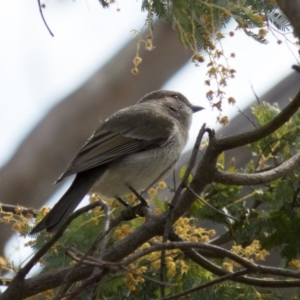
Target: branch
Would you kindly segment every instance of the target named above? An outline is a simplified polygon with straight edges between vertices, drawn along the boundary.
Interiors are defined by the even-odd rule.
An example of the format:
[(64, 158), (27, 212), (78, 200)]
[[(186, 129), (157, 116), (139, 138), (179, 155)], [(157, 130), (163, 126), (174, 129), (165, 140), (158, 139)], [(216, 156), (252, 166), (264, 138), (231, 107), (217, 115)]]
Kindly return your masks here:
[(259, 173), (248, 174), (238, 173), (231, 173), (219, 170), (216, 170), (214, 181), (218, 183), (233, 185), (240, 185), (244, 186), (251, 185), (265, 184), (285, 176), (295, 169), (300, 165), (300, 150), (295, 155), (288, 160), (283, 163), (279, 166), (267, 171)]
[(82, 257), (85, 257), (84, 264), (93, 266), (94, 267), (96, 266), (102, 268), (109, 268), (114, 272), (115, 272), (120, 269), (121, 269), (129, 273), (131, 273), (151, 281), (160, 285), (169, 286), (176, 286), (175, 284), (171, 284), (166, 282), (162, 282), (149, 277), (137, 272), (133, 269), (129, 268), (125, 266), (121, 263), (106, 262), (92, 256), (85, 256), (85, 254), (72, 247), (66, 251), (67, 255), (71, 257), (74, 260), (79, 263), (82, 259)]
[[(234, 281), (245, 284), (259, 287), (270, 288), (283, 288), (300, 287), (300, 280), (288, 280), (290, 281), (282, 280), (278, 280), (272, 279), (270, 280), (254, 278), (246, 277), (243, 276), (238, 278), (233, 278), (232, 281)], [(185, 255), (203, 268), (207, 270), (215, 275), (219, 276), (223, 276), (229, 273), (220, 267), (216, 265), (204, 257), (197, 251), (193, 249), (186, 249), (182, 250)], [(178, 235), (173, 232), (170, 236), (170, 240), (175, 241), (183, 241)]]
[(36, 217), (38, 213), (38, 211), (33, 209), (34, 208), (28, 208), (21, 206), (17, 205), (13, 205), (0, 203), (0, 213), (11, 213), (17, 215), (21, 215), (25, 216)]
[[(179, 242), (159, 243), (155, 243), (150, 247), (145, 249), (137, 252), (133, 254), (123, 261), (123, 265), (127, 265), (153, 252), (162, 251), (160, 250), (165, 250), (182, 249), (180, 250), (195, 248), (195, 249), (208, 250), (222, 257), (227, 257), (248, 269), (252, 269), (255, 268), (254, 265), (247, 260), (238, 255), (234, 253), (217, 246), (212, 245), (199, 242), (188, 242), (183, 241)], [(300, 274), (298, 274), (298, 275), (300, 279)]]
[[(96, 249), (98, 258), (101, 259), (103, 258), (105, 248), (107, 244), (107, 236), (110, 231), (110, 224), (111, 216), (109, 208), (107, 204), (103, 201), (102, 202), (102, 210), (103, 208), (105, 214), (103, 230), (102, 233), (98, 235), (98, 236), (95, 240), (92, 245), (92, 248)], [(90, 299), (97, 299), (97, 297), (92, 297), (96, 295), (97, 295), (97, 284), (90, 292)], [(100, 268), (94, 268), (93, 274), (90, 278), (99, 274), (102, 271), (98, 269)], [(89, 278), (83, 282), (82, 285), (84, 285), (86, 281), (90, 280), (89, 279)]]
[(40, 14), (45, 25), (51, 36), (54, 37), (54, 35), (50, 29), (44, 17), (42, 9), (42, 4), (41, 6), (40, 0), (37, 0), (38, 2)]
[(204, 123), (201, 128), (199, 132), (193, 148), (192, 154), (187, 167), (185, 173), (181, 182), (178, 188), (177, 189), (175, 194), (170, 205), (172, 206), (176, 205), (178, 199), (181, 193), (183, 188), (187, 185), (189, 176), (195, 164), (197, 156), (201, 143), (202, 140), (205, 133), (208, 129), (206, 129), (206, 124)]
[[(71, 284), (69, 280), (69, 276), (72, 272), (76, 272), (81, 266), (85, 259), (88, 255), (92, 255), (97, 249), (98, 251), (99, 258), (102, 258), (104, 250), (105, 245), (106, 247), (107, 236), (110, 231), (110, 211), (108, 206), (104, 201), (100, 200), (101, 201), (95, 201), (99, 203), (98, 204), (103, 210), (105, 215), (104, 220), (104, 224), (102, 232), (99, 234), (92, 244), (88, 250), (82, 257), (80, 261), (74, 267), (64, 278), (59, 290), (56, 295), (54, 299), (55, 300), (62, 299), (65, 293), (68, 289)], [(97, 270), (94, 270), (92, 276), (94, 276), (96, 271)]]
[[(15, 291), (14, 290), (24, 285), (24, 278), (38, 261), (53, 245), (62, 235), (65, 230), (72, 220), (79, 216), (81, 214), (100, 205), (100, 200), (90, 204), (80, 209), (79, 209), (69, 216), (65, 222), (53, 236), (50, 240), (43, 245), (26, 264), (26, 265), (19, 270), (16, 275), (7, 289), (3, 294), (3, 299), (11, 299), (14, 297), (10, 297), (10, 293), (13, 295)], [(20, 290), (19, 293), (23, 293)]]
[(216, 245), (218, 246), (228, 243), (233, 240), (233, 238), (230, 232), (228, 231), (222, 235), (216, 237), (210, 240), (210, 244)]
[[(153, 252), (160, 251), (163, 249), (169, 250), (178, 249), (184, 250), (189, 249), (201, 249), (208, 250), (217, 254), (224, 257), (228, 258), (241, 265), (245, 268), (252, 273), (266, 274), (270, 275), (291, 277), (294, 278), (300, 278), (300, 272), (297, 271), (265, 266), (250, 262), (250, 261), (230, 251), (217, 246), (212, 245), (199, 242), (171, 242), (167, 243), (156, 243), (152, 246), (143, 250), (139, 251), (123, 261), (123, 265), (127, 265), (138, 259)], [(299, 281), (299, 287), (300, 285), (300, 279)]]
[[(136, 230), (106, 250), (103, 259), (107, 261), (119, 261), (130, 254), (140, 246), (154, 236), (163, 234), (167, 212), (157, 216), (152, 216), (141, 226)], [(219, 153), (218, 142), (215, 137), (211, 134), (208, 148), (199, 166), (190, 187), (198, 194), (204, 189), (207, 184), (211, 183), (214, 177), (216, 161)], [(14, 293), (11, 285), (6, 291), (10, 290), (10, 294), (6, 293), (5, 296), (14, 295), (16, 300), (19, 293), (28, 297), (41, 291), (59, 286), (62, 281), (72, 268), (68, 267), (53, 273), (45, 274), (22, 282), (22, 287), (16, 286), (18, 293)], [(235, 279), (237, 281), (258, 286), (271, 287), (285, 287), (300, 286), (300, 280), (292, 281), (272, 281), (240, 277)], [(194, 195), (187, 189), (182, 195), (180, 195), (172, 213), (173, 213), (172, 222), (179, 218), (190, 206), (195, 200)], [(76, 272), (74, 272), (69, 276), (70, 283), (87, 278), (92, 272), (91, 267), (83, 266)], [(208, 270), (219, 276), (227, 275), (226, 271), (219, 268), (209, 261), (202, 257), (201, 260), (202, 265)], [(201, 256), (192, 250), (188, 249), (183, 251), (191, 257), (196, 255), (198, 261)], [(8, 297), (2, 299), (13, 299)]]
[(246, 132), (239, 134), (218, 139), (215, 145), (220, 153), (224, 151), (246, 145), (257, 141), (264, 138), (278, 129), (292, 117), (297, 111), (300, 105), (300, 92), (298, 92), (294, 99), (290, 103), (271, 121), (259, 128)]
[[(234, 281), (245, 284), (259, 287), (268, 288), (283, 288), (300, 287), (300, 280), (277, 280), (273, 279), (269, 280), (256, 278), (245, 277), (244, 276), (237, 278), (233, 278), (232, 281)], [(184, 254), (189, 258), (195, 262), (208, 271), (214, 274), (219, 276), (223, 276), (230, 273), (225, 271), (225, 270), (214, 264), (201, 255), (193, 249), (187, 249), (183, 250)]]
[[(217, 159), (220, 153), (216, 146), (217, 140), (214, 131), (207, 128), (205, 131), (209, 133), (209, 143), (205, 153), (200, 162), (195, 173), (192, 181), (190, 184), (191, 189), (198, 194), (202, 194), (200, 193), (203, 192), (207, 185), (213, 182), (214, 175), (216, 168)], [(174, 222), (186, 212), (196, 199), (193, 193), (189, 189), (185, 189), (185, 190), (177, 199), (174, 208), (172, 212), (172, 222)], [(172, 202), (175, 202), (173, 199)]]
[(190, 289), (167, 297), (161, 298), (158, 300), (166, 300), (177, 299), (180, 297), (188, 295), (192, 293), (208, 287), (224, 281), (228, 280), (247, 274), (249, 271), (245, 269), (232, 273), (230, 273), (210, 281), (199, 285), (194, 287)]
[(206, 201), (201, 197), (189, 186), (185, 187), (198, 199), (203, 203), (209, 207), (216, 212), (222, 215), (235, 221), (239, 221), (239, 219), (237, 219), (237, 218), (225, 213), (222, 211), (218, 209)]
[[(189, 176), (195, 164), (199, 149), (204, 135), (207, 130), (206, 128), (206, 124), (204, 123), (201, 128), (199, 132), (193, 148), (192, 154), (182, 180), (180, 184), (176, 190), (175, 194), (170, 204), (169, 209), (167, 213), (162, 242), (165, 243), (167, 242), (168, 236), (172, 226), (173, 212), (174, 207), (178, 201), (177, 201), (183, 190), (187, 185)], [(161, 250), (161, 255), (160, 279), (160, 280), (165, 282), (165, 267), (166, 269), (165, 260), (165, 250)], [(161, 286), (160, 291), (162, 297), (166, 296), (165, 295), (165, 290), (164, 286)]]

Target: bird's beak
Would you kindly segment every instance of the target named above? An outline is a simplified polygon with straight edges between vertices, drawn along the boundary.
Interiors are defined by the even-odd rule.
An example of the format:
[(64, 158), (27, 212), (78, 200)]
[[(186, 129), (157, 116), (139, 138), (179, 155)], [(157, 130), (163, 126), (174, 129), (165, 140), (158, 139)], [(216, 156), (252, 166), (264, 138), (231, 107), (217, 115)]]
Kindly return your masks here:
[(191, 105), (191, 110), (192, 108), (193, 113), (195, 113), (204, 109), (204, 107), (197, 106)]

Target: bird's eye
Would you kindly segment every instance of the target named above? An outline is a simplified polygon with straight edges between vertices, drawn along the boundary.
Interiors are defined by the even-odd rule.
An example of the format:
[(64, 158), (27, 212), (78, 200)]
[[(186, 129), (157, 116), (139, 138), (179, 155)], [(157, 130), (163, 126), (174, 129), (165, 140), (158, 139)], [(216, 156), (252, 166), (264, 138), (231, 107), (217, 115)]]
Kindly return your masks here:
[(175, 94), (171, 96), (174, 97), (172, 98), (179, 99), (178, 95)]

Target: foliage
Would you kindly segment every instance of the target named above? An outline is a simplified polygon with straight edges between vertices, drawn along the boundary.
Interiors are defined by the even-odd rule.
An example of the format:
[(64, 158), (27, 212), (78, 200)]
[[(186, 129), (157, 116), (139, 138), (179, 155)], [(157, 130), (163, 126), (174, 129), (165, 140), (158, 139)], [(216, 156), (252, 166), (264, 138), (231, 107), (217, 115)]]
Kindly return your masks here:
[[(287, 19), (280, 14), (275, 13), (276, 5), (273, 1), (221, 1), (199, 1), (187, 0), (164, 1), (156, 0), (152, 1), (148, 0), (144, 0), (142, 4), (142, 9), (148, 11), (147, 24), (152, 30), (153, 24), (153, 20), (155, 15), (159, 18), (165, 21), (172, 22), (177, 27), (179, 35), (179, 41), (184, 45), (192, 49), (197, 52), (198, 48), (202, 48), (206, 49), (214, 47), (211, 38), (219, 32), (221, 28), (226, 26), (232, 18), (237, 22), (239, 28), (246, 31), (264, 27), (267, 16), (270, 16), (268, 20), (278, 28), (286, 29)], [(264, 37), (257, 34), (254, 38), (260, 42), (265, 43)]]
[[(278, 45), (282, 43), (282, 37), (288, 43), (298, 48), (299, 42), (293, 41), (293, 37), (289, 38), (292, 35), (288, 19), (278, 9), (276, 1), (270, 0), (180, 0), (142, 0), (142, 10), (147, 12), (147, 16), (145, 24), (149, 31), (145, 40), (142, 37), (142, 31), (135, 31), (139, 36), (135, 58), (133, 59), (134, 67), (131, 72), (136, 75), (139, 72), (138, 67), (142, 60), (139, 53), (141, 44), (145, 44), (145, 49), (150, 50), (154, 49), (153, 43), (154, 31), (154, 20), (159, 19), (171, 23), (177, 32), (179, 42), (186, 48), (192, 51), (191, 61), (197, 66), (207, 61), (207, 77), (204, 82), (207, 87), (206, 96), (210, 103), (212, 108), (216, 108), (219, 112), (218, 122), (224, 126), (228, 125), (228, 120), (227, 116), (222, 115), (222, 106), (227, 103), (233, 105), (236, 101), (234, 97), (226, 94), (225, 88), (230, 80), (235, 77), (236, 70), (230, 66), (230, 61), (236, 56), (236, 52), (226, 53), (222, 44), (222, 40), (226, 38), (234, 38), (236, 31), (242, 31), (254, 40), (262, 44), (268, 44), (268, 35), (270, 34), (276, 37)], [(233, 20), (236, 25), (235, 31), (226, 29)]]
[[(175, 231), (184, 241), (209, 243), (212, 238), (220, 238), (214, 229), (204, 229), (202, 223), (206, 220), (218, 223), (230, 234), (231, 251), (251, 262), (264, 261), (270, 251), (280, 254), (279, 266), (300, 270), (300, 261), (297, 259), (300, 253), (300, 243), (298, 237), (300, 233), (299, 209), (300, 203), (299, 169), (284, 177), (269, 184), (248, 188), (212, 183), (201, 197), (215, 207), (237, 218), (238, 222), (216, 212), (199, 200), (191, 207), (188, 214), (180, 218), (174, 225)], [(161, 266), (161, 252), (151, 252), (130, 264), (127, 269), (109, 273), (101, 283), (97, 291), (99, 299), (157, 299), (161, 296), (158, 284), (146, 278), (159, 278)], [(300, 148), (300, 114), (298, 113), (283, 126), (266, 138), (249, 145), (252, 158), (248, 164), (241, 168), (236, 168), (234, 158), (228, 165), (224, 154), (219, 156), (217, 167), (228, 172), (255, 172), (278, 165), (292, 156)], [(40, 262), (43, 267), (42, 273), (77, 264), (65, 252), (72, 246), (83, 253), (87, 251), (96, 237), (103, 229), (105, 215), (99, 207), (90, 212), (80, 216), (74, 220), (57, 243), (47, 253)], [(165, 289), (166, 295), (178, 293), (214, 279), (214, 275), (194, 262), (185, 258), (180, 249), (166, 250), (166, 282), (171, 285)], [(246, 299), (271, 299), (282, 296), (286, 293), (282, 290), (271, 289), (260, 291), (250, 286), (230, 281), (226, 281), (191, 294), (189, 299), (238, 299), (242, 297)], [(142, 217), (122, 223), (109, 234), (106, 248), (123, 239), (137, 228), (145, 221)], [(263, 103), (252, 108), (256, 121), (256, 126), (261, 126), (275, 117), (281, 111), (276, 104)], [(162, 182), (148, 192), (149, 201), (154, 205), (155, 214), (163, 213), (167, 208), (168, 201), (162, 200), (157, 192), (168, 187)], [(227, 258), (215, 258), (214, 263), (231, 272), (242, 268), (239, 264)], [(41, 233), (35, 239), (28, 243), (35, 251), (41, 248), (52, 236), (46, 233)], [(116, 200), (106, 198), (115, 219), (123, 209)], [(158, 236), (144, 244), (137, 251), (146, 249), (156, 242), (161, 242), (162, 238)], [(14, 228), (22, 232), (31, 230), (25, 226), (22, 218), (21, 227), (15, 226), (19, 222), (15, 220)], [(135, 195), (128, 195), (125, 200), (133, 204), (136, 200)], [(42, 294), (50, 299), (56, 291), (48, 291)], [(87, 293), (83, 292), (75, 299), (86, 299)], [(184, 175), (186, 167), (182, 167), (179, 174)], [(91, 201), (97, 200), (98, 196), (91, 196)], [(44, 207), (41, 214), (48, 213)], [(299, 290), (295, 290), (295, 297)], [(193, 178), (191, 174), (189, 181)]]
[[(278, 255), (278, 265), (283, 271), (291, 269), (300, 270), (299, 214), (300, 198), (299, 169), (296, 169), (282, 178), (260, 186), (248, 187), (223, 184), (212, 182), (198, 198), (186, 213), (173, 224), (174, 234), (181, 241), (196, 242), (202, 245), (218, 245), (218, 250), (227, 251), (231, 256), (222, 256), (218, 252), (200, 253), (220, 271), (230, 275), (244, 268), (241, 261), (257, 266), (272, 252)], [(148, 50), (153, 49), (153, 22), (156, 16), (175, 25), (178, 31), (180, 42), (194, 51), (193, 60), (197, 64), (204, 61), (204, 56), (198, 53), (199, 46), (203, 48), (209, 57), (207, 86), (212, 78), (218, 83), (218, 90), (207, 92), (207, 98), (213, 101), (216, 97), (220, 97), (212, 105), (221, 110), (224, 93), (220, 87), (226, 85), (227, 79), (234, 77), (235, 70), (219, 63), (219, 59), (225, 56), (223, 50), (217, 49), (225, 35), (219, 31), (233, 18), (237, 23), (237, 28), (261, 43), (266, 43), (266, 31), (271, 29), (270, 24), (279, 30), (287, 30), (288, 20), (277, 11), (274, 1), (261, 0), (225, 1), (227, 0), (206, 1), (176, 0), (172, 1), (144, 0), (142, 6), (148, 13), (146, 24), (150, 32), (144, 42)], [(127, 265), (123, 265), (123, 261), (114, 262), (97, 260), (98, 266), (108, 271), (97, 285), (97, 299), (160, 299), (162, 291), (157, 281), (162, 280), (166, 285), (164, 289), (166, 296), (186, 291), (202, 284), (207, 284), (220, 277), (192, 259), (179, 247), (166, 250), (164, 261), (160, 251), (153, 251), (137, 258)], [(234, 158), (228, 159), (224, 153), (218, 155), (217, 169), (224, 170), (228, 173), (254, 173), (272, 169), (293, 156), (300, 147), (300, 114), (298, 113), (285, 124), (268, 136), (249, 145), (249, 162), (244, 166), (236, 166)], [(90, 212), (77, 217), (65, 231), (63, 235), (40, 260), (33, 261), (43, 266), (42, 275), (69, 266), (81, 267), (90, 262), (88, 256), (83, 263), (78, 263), (78, 256), (69, 254), (76, 248), (77, 253), (87, 253), (95, 239), (104, 230), (106, 215), (101, 209), (95, 208)], [(265, 299), (284, 298), (286, 292), (282, 289), (259, 289), (253, 285), (242, 284), (233, 280), (225, 280), (201, 289), (185, 297), (189, 299)], [(136, 218), (129, 221), (124, 221), (110, 231), (105, 242), (106, 250), (112, 248), (121, 241), (125, 240), (144, 224), (144, 218)], [(161, 197), (158, 191), (167, 187), (162, 181), (156, 187), (149, 190), (148, 197), (155, 215), (165, 216), (165, 228), (172, 216), (167, 214), (170, 210), (171, 199)], [(26, 216), (22, 216), (22, 208), (16, 207), (15, 213), (3, 211), (1, 206), (1, 221), (7, 223), (13, 222), (13, 229), (24, 235), (30, 231)], [(253, 107), (253, 113), (256, 119), (255, 126), (261, 127), (280, 113), (279, 106), (263, 103)], [(43, 232), (26, 244), (37, 252), (52, 239), (52, 235)], [(164, 242), (162, 234), (153, 237), (129, 255), (134, 255)], [(104, 199), (110, 209), (112, 219), (116, 220), (124, 209), (114, 199)], [(1, 257), (1, 271), (17, 270)], [(76, 294), (76, 299), (87, 299), (90, 295), (87, 287)], [(49, 290), (41, 294), (47, 299), (54, 299), (57, 290)], [(77, 291), (83, 281), (69, 286), (68, 294)], [(292, 289), (287, 297), (295, 299), (300, 295), (299, 289)], [(190, 174), (185, 186), (188, 190), (197, 174)], [(138, 72), (137, 67), (142, 61), (137, 52), (134, 62), (135, 66), (134, 73)], [(265, 273), (257, 272), (252, 276), (257, 280), (266, 278)], [(125, 199), (133, 205), (137, 199), (132, 194)], [(44, 207), (38, 216), (37, 221), (48, 212)], [(181, 179), (188, 168), (184, 166), (180, 171)], [(270, 282), (279, 278), (268, 274), (268, 278)], [(226, 118), (220, 116), (219, 122), (226, 124)], [(218, 224), (218, 231), (209, 227), (213, 224)], [(235, 102), (234, 97), (228, 97), (229, 104)], [(91, 202), (97, 200), (99, 196), (92, 195)], [(102, 5), (107, 6), (107, 1), (101, 1)], [(251, 275), (247, 274), (247, 279), (252, 279)], [(29, 298), (35, 300), (40, 295)], [(228, 36), (235, 36), (232, 31)]]

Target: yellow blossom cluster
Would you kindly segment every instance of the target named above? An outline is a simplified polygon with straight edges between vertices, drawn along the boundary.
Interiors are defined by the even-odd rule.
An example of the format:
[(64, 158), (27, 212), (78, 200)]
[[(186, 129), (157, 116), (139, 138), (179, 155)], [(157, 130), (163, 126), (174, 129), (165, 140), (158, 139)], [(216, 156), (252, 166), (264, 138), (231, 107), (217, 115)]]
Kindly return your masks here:
[(117, 241), (123, 239), (125, 237), (134, 230), (129, 224), (122, 224), (121, 226), (115, 229), (114, 233), (114, 237)]
[(231, 251), (244, 257), (245, 258), (249, 259), (249, 261), (253, 261), (253, 259), (251, 259), (251, 255), (255, 257), (255, 260), (265, 260), (265, 258), (268, 254), (269, 256), (269, 252), (264, 249), (261, 249), (261, 246), (259, 240), (254, 240), (250, 245), (244, 248), (240, 245), (233, 245)]
[(0, 256), (0, 274), (7, 272), (9, 270), (11, 270), (11, 265), (10, 267), (8, 262), (4, 257)]
[(229, 121), (227, 116), (219, 116), (218, 115), (217, 120), (223, 127), (226, 127), (228, 125)]
[(206, 230), (203, 228), (199, 227), (199, 228), (191, 224), (194, 219), (192, 218), (185, 218), (183, 217), (178, 219), (174, 225), (175, 230), (178, 235), (185, 240), (193, 242), (208, 242), (212, 236), (213, 237), (216, 233), (215, 230), (211, 229), (210, 230)]
[(151, 29), (150, 31), (146, 38), (146, 40), (142, 39), (142, 29), (141, 31), (133, 30), (133, 32), (139, 36), (138, 42), (137, 43), (137, 47), (136, 54), (133, 60), (134, 67), (131, 71), (131, 72), (133, 75), (137, 75), (139, 72), (138, 67), (141, 62), (142, 62), (142, 58), (139, 55), (139, 50), (142, 43), (144, 43), (145, 47), (145, 50), (150, 51), (151, 51), (155, 48), (153, 45), (153, 35)]
[(45, 206), (43, 206), (40, 210), (40, 212), (42, 215), (43, 216), (47, 215), (49, 212), (50, 210), (51, 209)]
[[(236, 70), (229, 66), (229, 59), (235, 58), (236, 54), (233, 52), (229, 55), (225, 55), (221, 40), (225, 37), (223, 33), (217, 31), (216, 35), (216, 40), (214, 44), (210, 43), (205, 51), (209, 61), (206, 66), (207, 70), (207, 78), (205, 81), (205, 85), (213, 87), (207, 91), (206, 96), (211, 103), (212, 108), (216, 108), (220, 113), (219, 118), (218, 116), (217, 121), (225, 127), (228, 123), (228, 117), (221, 115), (222, 110), (222, 106), (225, 100), (230, 104), (234, 104), (236, 100), (232, 97), (227, 97), (224, 88), (228, 85), (228, 80), (235, 77)], [(199, 62), (205, 62), (204, 56), (195, 51), (191, 59), (197, 67)], [(234, 33), (230, 31), (227, 35), (233, 38)]]
[(157, 195), (158, 189), (165, 189), (167, 186), (165, 182), (163, 181), (162, 181), (158, 183), (155, 188), (152, 188), (148, 190), (148, 193), (151, 197), (152, 198), (156, 196)]
[(135, 203), (137, 201), (137, 197), (133, 194), (130, 194), (126, 195), (126, 200), (131, 204)]
[[(100, 194), (92, 193), (93, 194), (89, 194), (89, 202), (92, 203), (97, 202), (95, 201), (103, 200), (110, 208), (114, 209), (118, 209), (120, 206), (121, 205), (119, 201), (114, 198), (107, 197)], [(99, 206), (93, 209), (96, 215), (104, 215), (101, 207)]]
[(19, 206), (16, 206), (15, 211), (17, 213), (7, 212), (3, 211), (1, 205), (0, 206), (0, 222), (7, 224), (11, 223), (12, 222), (13, 223), (12, 228), (13, 230), (18, 232), (22, 235), (26, 235), (26, 229), (28, 225), (28, 218), (32, 218), (32, 214), (28, 213), (25, 215), (21, 214), (23, 213), (23, 208)]
[[(232, 246), (231, 250), (232, 252), (241, 256), (253, 263), (255, 262), (253, 261), (265, 260), (265, 257), (270, 253), (264, 249), (261, 249), (261, 246), (259, 240), (254, 240), (250, 245), (244, 248), (240, 245), (236, 245)], [(228, 271), (233, 271), (233, 267), (235, 267), (239, 268), (241, 266), (237, 263), (233, 262), (229, 260), (223, 263), (222, 267)]]
[(93, 203), (97, 201), (102, 200), (110, 206), (112, 206), (116, 201), (116, 199), (115, 198), (111, 198), (104, 196), (100, 194), (92, 193), (93, 194), (89, 194), (89, 202), (92, 203)]
[(134, 273), (129, 273), (131, 272), (126, 273), (125, 277), (125, 281), (126, 285), (131, 292), (134, 292), (138, 290), (138, 286), (140, 283), (144, 283), (145, 279), (142, 277), (138, 275), (146, 272), (147, 271), (147, 267), (146, 266), (142, 266), (138, 268), (137, 268), (132, 264), (128, 266), (128, 268), (134, 270)]
[(300, 268), (300, 260), (298, 259), (292, 259), (288, 264), (290, 268), (296, 269), (299, 270)]
[[(170, 250), (166, 251), (166, 257), (165, 261), (166, 267), (166, 275), (170, 277), (174, 277), (175, 276), (177, 271), (182, 274), (187, 272), (189, 268), (189, 266), (185, 264), (186, 263), (182, 260), (177, 258), (181, 253), (181, 251), (177, 249), (173, 250)], [(159, 252), (154, 252), (150, 254), (143, 258), (151, 261), (151, 267), (156, 270), (159, 270), (161, 267), (161, 253)]]
[[(180, 236), (186, 240), (191, 241), (195, 241), (208, 242), (210, 238), (216, 234), (215, 230), (207, 230), (191, 225), (193, 218), (181, 218), (175, 223), (174, 227), (176, 231)], [(184, 260), (180, 258), (182, 254), (181, 250), (177, 249), (167, 250), (166, 253), (165, 263), (166, 267), (166, 275), (169, 277), (174, 277), (176, 273), (180, 274), (184, 274), (188, 272), (189, 268), (188, 264)], [(150, 267), (158, 271), (161, 267), (161, 251), (156, 251), (158, 252), (153, 252), (141, 258), (150, 262), (149, 268)], [(137, 280), (136, 275), (130, 274), (126, 274), (126, 283), (128, 287), (131, 291), (135, 291), (139, 282), (143, 282), (141, 279)], [(119, 238), (127, 234), (131, 230), (127, 227), (124, 227), (123, 230), (115, 230), (115, 237)], [(150, 247), (150, 243), (146, 243), (141, 246), (140, 250), (142, 250)], [(150, 242), (161, 242), (162, 238), (160, 237), (156, 237)], [(145, 273), (148, 269), (148, 266), (142, 269)], [(138, 264), (140, 260), (135, 263)], [(136, 269), (138, 267), (135, 265)]]
[(56, 293), (54, 289), (50, 289), (52, 290), (48, 290), (33, 296), (25, 299), (30, 300), (36, 300), (41, 299), (50, 300), (55, 298), (55, 295)]
[[(166, 275), (170, 277), (175, 277), (177, 271), (180, 274), (184, 274), (188, 272), (189, 268), (189, 267), (185, 262), (185, 261), (179, 258), (182, 254), (181, 250), (177, 249), (172, 249), (174, 250), (167, 250), (166, 253), (166, 257), (165, 261), (166, 267)], [(161, 266), (161, 253), (162, 252), (158, 251), (157, 252), (153, 252), (147, 255), (142, 258), (143, 260), (147, 260), (150, 262), (150, 266), (155, 270), (159, 270)], [(150, 247), (150, 243), (145, 243), (139, 248), (142, 250)], [(152, 242), (160, 243), (162, 239), (161, 237), (157, 237), (153, 239), (152, 238)]]

